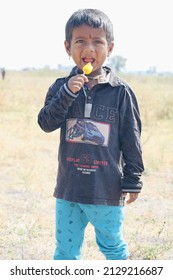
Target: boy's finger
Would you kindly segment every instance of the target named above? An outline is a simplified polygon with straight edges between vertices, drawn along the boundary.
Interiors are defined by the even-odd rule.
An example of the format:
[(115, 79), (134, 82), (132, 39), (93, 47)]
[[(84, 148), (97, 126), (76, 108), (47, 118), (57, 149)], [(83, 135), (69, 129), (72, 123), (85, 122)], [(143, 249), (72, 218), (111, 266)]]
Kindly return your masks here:
[(86, 75), (84, 74), (81, 75), (84, 77), (84, 81), (87, 82), (88, 82), (88, 79)]
[(138, 193), (131, 193), (129, 194), (130, 198), (127, 200), (126, 204), (129, 204), (133, 202), (137, 199), (138, 195)]

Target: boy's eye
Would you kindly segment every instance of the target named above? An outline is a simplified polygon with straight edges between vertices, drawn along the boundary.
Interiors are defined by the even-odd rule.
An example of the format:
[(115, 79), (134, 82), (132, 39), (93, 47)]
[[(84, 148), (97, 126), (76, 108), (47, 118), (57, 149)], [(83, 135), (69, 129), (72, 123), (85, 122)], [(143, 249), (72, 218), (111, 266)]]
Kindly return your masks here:
[(76, 39), (76, 44), (80, 44), (84, 43), (84, 40), (82, 39), (78, 39), (77, 41)]
[(102, 41), (100, 40), (96, 40), (95, 43), (98, 44), (102, 44)]

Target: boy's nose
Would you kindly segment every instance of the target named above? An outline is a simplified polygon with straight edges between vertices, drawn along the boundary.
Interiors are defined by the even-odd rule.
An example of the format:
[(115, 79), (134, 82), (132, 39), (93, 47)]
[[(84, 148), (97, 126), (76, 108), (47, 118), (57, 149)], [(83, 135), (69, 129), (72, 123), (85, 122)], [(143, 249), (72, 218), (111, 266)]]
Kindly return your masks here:
[(87, 43), (84, 48), (85, 51), (88, 51), (93, 52), (94, 51), (94, 47), (92, 43)]

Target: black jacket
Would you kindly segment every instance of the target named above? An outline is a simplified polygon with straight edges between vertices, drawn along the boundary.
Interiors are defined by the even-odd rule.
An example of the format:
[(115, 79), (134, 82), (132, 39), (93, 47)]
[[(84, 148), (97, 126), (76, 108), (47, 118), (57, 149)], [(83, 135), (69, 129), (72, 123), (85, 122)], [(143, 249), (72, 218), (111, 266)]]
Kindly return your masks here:
[(59, 162), (57, 181), (54, 193), (55, 197), (75, 202), (92, 204), (115, 205), (121, 205), (121, 192), (141, 192), (142, 184), (140, 178), (144, 169), (143, 165), (140, 139), (141, 129), (141, 121), (137, 101), (133, 92), (129, 86), (112, 72), (108, 67), (104, 67), (106, 74), (106, 81), (102, 81), (93, 87), (90, 91), (85, 87), (80, 90), (78, 94), (74, 94), (68, 89), (67, 84), (68, 80), (71, 76), (76, 75), (77, 68), (75, 66), (69, 76), (57, 79), (53, 85), (49, 88), (45, 101), (45, 105), (40, 111), (38, 117), (38, 122), (41, 128), (46, 132), (50, 132), (55, 130), (61, 128), (59, 152), (58, 158)]

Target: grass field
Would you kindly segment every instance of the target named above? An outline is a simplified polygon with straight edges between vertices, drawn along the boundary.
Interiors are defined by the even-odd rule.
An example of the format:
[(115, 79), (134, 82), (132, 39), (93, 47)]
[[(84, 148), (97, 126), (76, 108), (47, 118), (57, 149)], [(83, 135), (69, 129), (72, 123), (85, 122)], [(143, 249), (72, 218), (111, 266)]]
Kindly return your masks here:
[[(59, 131), (47, 134), (40, 129), (37, 123), (37, 115), (43, 104), (47, 89), (54, 81), (58, 77), (58, 73), (54, 71), (35, 71), (17, 72), (7, 72), (6, 80), (0, 80), (0, 182), (1, 186), (0, 191), (0, 219), (1, 223), (0, 232), (0, 259), (12, 259), (19, 260), (24, 259), (47, 260), (52, 259), (55, 244), (54, 233), (54, 208), (55, 200), (52, 195), (55, 183), (57, 167), (57, 154), (59, 138)], [(145, 170), (143, 177), (144, 187), (139, 199), (131, 205), (125, 207), (125, 213), (126, 217), (124, 229), (124, 236), (129, 245), (131, 259), (173, 259), (173, 138), (173, 77), (153, 77), (128, 75), (123, 77), (131, 85), (137, 96), (140, 108), (143, 125), (142, 141)], [(95, 238), (93, 229), (90, 224), (86, 230), (83, 254), (83, 259), (104, 259), (95, 244)]]

